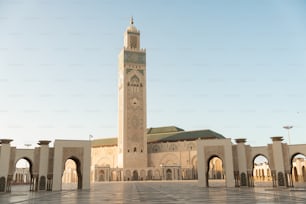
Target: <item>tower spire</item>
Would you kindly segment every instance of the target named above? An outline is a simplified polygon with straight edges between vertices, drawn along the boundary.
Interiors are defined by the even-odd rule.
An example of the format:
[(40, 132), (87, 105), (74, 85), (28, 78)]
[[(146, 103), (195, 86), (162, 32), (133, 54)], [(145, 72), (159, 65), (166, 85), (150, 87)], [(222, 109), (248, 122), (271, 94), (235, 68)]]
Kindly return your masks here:
[(124, 46), (119, 55), (119, 87), (118, 85), (119, 93), (119, 99), (118, 108), (119, 112), (118, 117), (118, 161), (118, 167), (123, 168), (146, 168), (148, 164), (147, 153), (147, 137), (145, 133), (146, 131), (146, 51), (140, 48), (140, 33), (134, 25), (133, 16), (130, 19), (130, 24), (124, 34)]
[(124, 35), (124, 46), (125, 48), (134, 49), (140, 49), (140, 33), (137, 29), (134, 24), (134, 20), (133, 16), (131, 16), (130, 21), (130, 25), (128, 26)]

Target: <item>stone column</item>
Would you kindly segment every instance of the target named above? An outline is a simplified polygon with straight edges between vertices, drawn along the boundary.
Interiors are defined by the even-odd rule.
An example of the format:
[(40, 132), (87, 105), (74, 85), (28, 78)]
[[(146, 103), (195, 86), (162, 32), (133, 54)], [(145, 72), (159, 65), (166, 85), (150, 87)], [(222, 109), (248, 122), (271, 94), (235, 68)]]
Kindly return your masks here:
[(226, 177), (226, 186), (229, 187), (235, 187), (234, 170), (233, 159), (232, 146), (231, 139), (225, 139), (224, 142), (224, 148), (225, 156), (224, 154)]
[(236, 144), (237, 142), (237, 158), (239, 174), (240, 181), (240, 185), (243, 186), (248, 186), (247, 171), (247, 163), (246, 154), (246, 150), (245, 146), (246, 140), (245, 138), (240, 138), (235, 140)]
[(0, 139), (0, 145), (1, 143), (0, 152), (0, 165), (0, 192), (5, 192), (7, 188), (8, 189), (9, 189), (7, 183), (8, 185), (8, 177), (10, 161), (10, 157), (11, 149), (10, 142), (14, 141), (10, 139)]
[(271, 137), (273, 143), (272, 144), (272, 149), (273, 155), (274, 165), (276, 172), (277, 186), (285, 186), (286, 184), (285, 180), (286, 178), (285, 170), (284, 165), (283, 149), (282, 145), (283, 137), (275, 136), (277, 137)]
[(201, 187), (207, 187), (207, 177), (206, 173), (207, 165), (204, 158), (205, 158), (203, 145), (203, 141), (199, 140), (197, 142), (197, 148), (198, 166), (198, 185)]
[(40, 144), (40, 149), (39, 166), (39, 173), (38, 171), (39, 176), (38, 181), (39, 179), (39, 190), (46, 190), (47, 178), (48, 173), (49, 157), (49, 145), (50, 141), (44, 140), (40, 140), (38, 144), (39, 146)]

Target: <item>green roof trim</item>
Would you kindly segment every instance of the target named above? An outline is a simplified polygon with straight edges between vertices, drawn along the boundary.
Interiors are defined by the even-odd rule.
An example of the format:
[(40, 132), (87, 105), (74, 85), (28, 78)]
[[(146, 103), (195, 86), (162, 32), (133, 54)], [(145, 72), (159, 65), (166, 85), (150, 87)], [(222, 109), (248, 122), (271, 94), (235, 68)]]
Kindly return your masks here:
[[(167, 126), (169, 127), (151, 128), (147, 129), (147, 143), (157, 143), (166, 142), (187, 141), (193, 141), (199, 139), (224, 139), (226, 138), (222, 135), (218, 133), (208, 129), (204, 130), (186, 131), (180, 128), (173, 126)], [(117, 138), (109, 138), (105, 139), (102, 139), (92, 140), (92, 147), (105, 146), (116, 146), (117, 144)]]
[(172, 132), (165, 134), (148, 135), (148, 143), (152, 143), (169, 142), (184, 141), (188, 141), (200, 139), (224, 139), (226, 138), (222, 135), (213, 131), (209, 130), (198, 130), (194, 131), (188, 131)]
[(117, 146), (117, 138), (108, 138), (104, 139), (96, 139), (91, 141), (91, 145), (92, 147), (105, 146)]
[(184, 131), (184, 130), (175, 126), (164, 126), (166, 127), (151, 128), (147, 129), (147, 134), (159, 134), (163, 133), (176, 132)]

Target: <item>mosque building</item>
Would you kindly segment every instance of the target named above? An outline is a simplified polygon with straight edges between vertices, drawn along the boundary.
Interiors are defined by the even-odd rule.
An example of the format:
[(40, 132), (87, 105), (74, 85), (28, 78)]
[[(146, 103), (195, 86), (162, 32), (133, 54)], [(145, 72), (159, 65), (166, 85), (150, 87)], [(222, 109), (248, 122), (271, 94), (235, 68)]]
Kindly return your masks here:
[(141, 48), (140, 43), (140, 32), (135, 26), (132, 18), (130, 24), (124, 34), (124, 46), (119, 55), (119, 105), (118, 109), (119, 113), (119, 133), (118, 138), (98, 139), (92, 141), (92, 164), (91, 168), (92, 176), (92, 181), (127, 180), (178, 179), (197, 179), (197, 170), (196, 140), (201, 139), (225, 139), (222, 135), (210, 130), (184, 131), (183, 129), (173, 126), (154, 128), (147, 128), (146, 119), (147, 112), (146, 103), (146, 72), (146, 50)]
[[(246, 139), (236, 139), (237, 145), (233, 145), (230, 138), (226, 138), (222, 135), (209, 129), (190, 131), (186, 131), (178, 127), (172, 126), (153, 128), (147, 128), (146, 119), (146, 83), (146, 50), (140, 47), (140, 32), (135, 26), (132, 18), (124, 34), (124, 46), (119, 55), (119, 104), (119, 129), (117, 138), (98, 139), (92, 140), (91, 169), (91, 182), (108, 181), (155, 180), (173, 180), (196, 179), (202, 180), (203, 186), (208, 186), (208, 179), (223, 179), (232, 180), (231, 184), (227, 183), (227, 186), (238, 186), (242, 185), (255, 186), (256, 182), (267, 181), (273, 186), (277, 185), (276, 180), (286, 180), (288, 186), (293, 182), (306, 180), (305, 159), (300, 158), (298, 164), (293, 157), (303, 151), (293, 150), (290, 162), (278, 165), (276, 161), (277, 155), (273, 156), (282, 145), (280, 153), (287, 157), (288, 145), (281, 143), (282, 137), (272, 137), (273, 144), (267, 147), (255, 148), (245, 144)], [(270, 161), (254, 164), (255, 157), (265, 155)], [(199, 171), (198, 167), (199, 156), (201, 161), (205, 160), (204, 164), (205, 168)], [(280, 175), (276, 175), (275, 167), (284, 169)], [(204, 155), (210, 156), (197, 155), (204, 149)], [(199, 172), (204, 175), (199, 177)], [(229, 164), (224, 160), (230, 160)], [(280, 161), (285, 160), (281, 157)]]
[[(107, 138), (90, 140), (55, 140), (53, 148), (49, 146), (50, 141), (40, 140), (34, 149), (20, 149), (11, 146), (12, 139), (0, 139), (0, 192), (11, 192), (12, 185), (29, 184), (30, 191), (55, 191), (63, 189), (63, 184), (75, 183), (77, 189), (90, 189), (90, 183), (98, 182), (119, 181), (166, 180), (197, 180), (199, 186), (204, 187), (212, 186), (213, 181), (227, 187), (234, 187), (247, 186), (251, 187), (266, 185), (278, 187), (306, 186), (306, 144), (288, 144), (283, 142), (283, 137), (279, 136), (270, 137), (273, 142), (264, 146), (256, 147), (246, 144), (246, 139), (242, 138), (235, 139), (235, 145), (232, 140), (212, 130), (207, 129), (190, 131), (174, 126), (147, 128), (146, 85), (146, 50), (140, 47), (140, 32), (135, 26), (132, 18), (124, 34), (124, 45), (119, 55), (119, 67), (118, 71), (119, 79), (118, 90), (119, 94), (118, 109), (118, 136), (114, 138)], [(27, 168), (19, 169), (17, 163), (23, 158), (28, 164)]]

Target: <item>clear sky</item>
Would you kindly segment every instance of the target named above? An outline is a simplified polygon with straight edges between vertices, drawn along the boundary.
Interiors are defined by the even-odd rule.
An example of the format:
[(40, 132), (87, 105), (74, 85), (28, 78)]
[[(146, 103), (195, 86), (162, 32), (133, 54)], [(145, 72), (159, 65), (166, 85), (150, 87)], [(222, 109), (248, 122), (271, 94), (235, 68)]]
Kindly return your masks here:
[(117, 113), (118, 55), (123, 45), (123, 34), (129, 23), (130, 16), (134, 16), (135, 25), (141, 32), (141, 47), (147, 49), (147, 127), (154, 127), (174, 125), (187, 130), (210, 129), (230, 138), (247, 138), (249, 144), (253, 146), (266, 145), (272, 136), (284, 136), (287, 142), (287, 131), (281, 127), (285, 125), (294, 125), (290, 132), (292, 144), (306, 143), (306, 4), (304, 0), (253, 0), (247, 1), (195, 0), (189, 1), (170, 0), (138, 1), (97, 0), (0, 0), (0, 138), (10, 138), (14, 140), (12, 144), (22, 148), (26, 144), (36, 145), (37, 141), (43, 139), (88, 139), (90, 134), (95, 138), (115, 137), (117, 133), (118, 119)]

